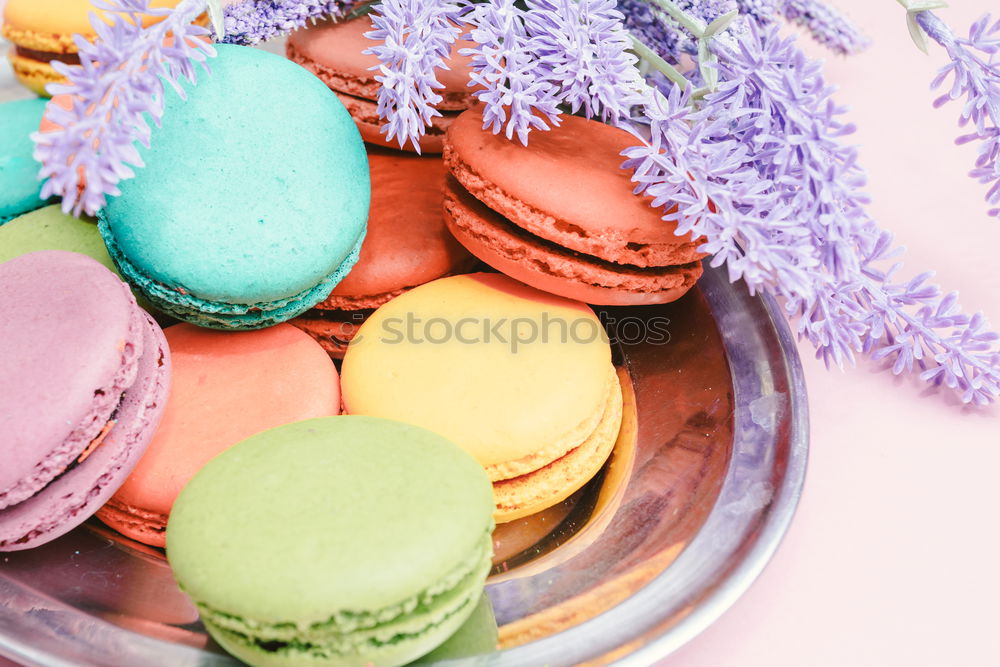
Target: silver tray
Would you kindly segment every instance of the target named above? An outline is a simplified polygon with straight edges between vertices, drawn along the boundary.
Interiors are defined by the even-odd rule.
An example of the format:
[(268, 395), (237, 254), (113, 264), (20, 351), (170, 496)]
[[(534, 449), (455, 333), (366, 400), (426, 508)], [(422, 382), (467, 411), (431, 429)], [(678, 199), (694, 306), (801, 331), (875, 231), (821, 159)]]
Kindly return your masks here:
[[(804, 479), (807, 451), (807, 414), (805, 388), (793, 338), (773, 299), (749, 296), (742, 284), (731, 285), (721, 271), (709, 269), (694, 291), (673, 305), (629, 309), (612, 307), (599, 312), (608, 321), (615, 320), (623, 340), (642, 323), (625, 324), (627, 318), (668, 320), (668, 343), (615, 344), (616, 365), (626, 379), (626, 420), (613, 457), (595, 480), (560, 506), (502, 527), (496, 532), (497, 560), (486, 588), (500, 628), (501, 651), (443, 663), (494, 666), (606, 664), (649, 665), (673, 651), (714, 621), (749, 586), (769, 560), (791, 520)], [(57, 541), (34, 550), (0, 555), (0, 654), (27, 665), (239, 665), (221, 651), (204, 632), (192, 603), (177, 590), (162, 552), (123, 538), (93, 519)]]

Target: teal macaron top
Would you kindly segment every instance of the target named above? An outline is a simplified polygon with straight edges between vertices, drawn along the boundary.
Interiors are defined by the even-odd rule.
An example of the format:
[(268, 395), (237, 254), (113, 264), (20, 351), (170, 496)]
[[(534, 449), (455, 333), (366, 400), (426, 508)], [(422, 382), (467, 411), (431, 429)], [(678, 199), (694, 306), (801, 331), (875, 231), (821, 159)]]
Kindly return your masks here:
[(144, 165), (120, 185), (121, 194), (110, 199), (100, 215), (102, 231), (110, 251), (127, 279), (160, 289), (154, 296), (170, 299), (172, 293), (189, 306), (237, 306), (236, 311), (267, 310), (295, 301), (325, 298), (326, 294), (313, 294), (321, 284), (326, 292), (351, 268), (365, 231), (370, 194), (367, 157), (355, 124), (335, 95), (315, 75), (283, 58), (257, 49), (217, 44), (217, 57), (209, 59), (211, 74), (201, 72), (196, 86), (185, 83), (186, 101), (167, 86), (162, 127), (153, 127), (150, 148), (138, 148)]
[(0, 104), (0, 225), (14, 217), (45, 205), (45, 201), (39, 198), (42, 185), (38, 178), (40, 166), (32, 156), (34, 146), (29, 134), (38, 131), (47, 100), (37, 99), (27, 99)]
[(447, 638), (439, 635), (407, 656), (399, 637), (419, 638), (444, 625), (456, 630), (479, 603), (492, 552), (492, 487), (482, 467), (461, 448), (433, 432), (400, 422), (361, 416), (337, 416), (297, 422), (254, 435), (214, 458), (188, 483), (175, 502), (167, 529), (167, 556), (177, 581), (198, 605), (204, 623), (222, 645), (253, 664), (283, 664), (259, 659), (268, 650), (308, 650), (314, 658), (388, 651), (412, 661)]

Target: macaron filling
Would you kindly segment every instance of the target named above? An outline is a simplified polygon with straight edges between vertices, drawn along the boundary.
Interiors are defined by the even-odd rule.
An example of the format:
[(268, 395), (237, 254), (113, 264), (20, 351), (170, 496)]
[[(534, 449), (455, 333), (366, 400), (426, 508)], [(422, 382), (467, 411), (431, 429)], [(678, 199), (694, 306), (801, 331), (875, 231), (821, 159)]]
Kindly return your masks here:
[(373, 612), (342, 610), (323, 621), (307, 624), (291, 622), (264, 623), (240, 617), (198, 602), (202, 622), (228, 640), (250, 649), (298, 657), (304, 653), (313, 658), (326, 659), (376, 653), (381, 649), (391, 650), (394, 644), (426, 635), (429, 631), (472, 609), (482, 594), (481, 583), (491, 567), (492, 545), (492, 525), (491, 530), (479, 541), (472, 556), (446, 577), (426, 590), (397, 604)]
[(72, 65), (79, 65), (81, 61), (78, 53), (59, 53), (26, 48), (21, 46), (15, 46), (14, 53), (19, 57), (44, 63), (48, 63), (56, 61)]
[(213, 328), (242, 329), (255, 329), (280, 323), (306, 311), (329, 295), (332, 290), (349, 272), (357, 262), (364, 237), (363, 231), (347, 256), (335, 270), (317, 285), (285, 298), (252, 304), (228, 303), (201, 298), (189, 292), (182, 286), (168, 286), (143, 273), (121, 252), (105, 214), (102, 210), (98, 215), (98, 227), (110, 255), (120, 273), (132, 284), (138, 287), (153, 304), (165, 312), (183, 319), (195, 319), (198, 325)]
[(143, 348), (142, 342), (145, 314), (136, 307), (131, 314), (128, 326), (128, 338), (120, 343), (121, 365), (106, 385), (93, 389), (93, 400), (90, 410), (62, 442), (47, 456), (37, 463), (31, 473), (6, 489), (0, 491), (0, 510), (18, 504), (37, 494), (73, 466), (82, 453), (99, 437), (120, 406), (125, 392), (135, 381)]

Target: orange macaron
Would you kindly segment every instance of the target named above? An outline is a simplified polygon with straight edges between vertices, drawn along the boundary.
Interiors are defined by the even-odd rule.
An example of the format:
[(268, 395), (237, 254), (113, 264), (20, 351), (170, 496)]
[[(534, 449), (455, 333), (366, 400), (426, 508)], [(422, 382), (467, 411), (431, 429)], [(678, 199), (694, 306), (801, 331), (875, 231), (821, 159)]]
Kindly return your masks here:
[(210, 459), (248, 437), (262, 431), (296, 421), (339, 414), (340, 406), (339, 378), (334, 365), (322, 348), (306, 334), (288, 324), (248, 332), (230, 332), (202, 329), (186, 323), (169, 327), (164, 331), (173, 357), (173, 381), (161, 423), (142, 459), (108, 503), (96, 513), (99, 519), (119, 532), (144, 544), (161, 547), (165, 544), (164, 533), (171, 508), (182, 488)]
[[(376, 56), (363, 52), (380, 42), (367, 38), (364, 34), (374, 29), (370, 15), (365, 15), (351, 20), (341, 21), (327, 20), (297, 31), (289, 37), (286, 47), (287, 57), (314, 73), (337, 94), (356, 122), (364, 140), (369, 143), (412, 151), (414, 146), (408, 142), (401, 147), (397, 140), (388, 141), (381, 130), (383, 121), (379, 118), (376, 101), (380, 84), (376, 79), (380, 62)], [(452, 46), (450, 56), (444, 60), (447, 68), (438, 70), (437, 75), (443, 87), (435, 91), (444, 99), (435, 106), (441, 114), (433, 119), (420, 143), (421, 153), (441, 153), (443, 144), (443, 135), (460, 112), (474, 105), (473, 89), (468, 86), (472, 56), (461, 55), (460, 49), (476, 46), (472, 41), (460, 39)]]

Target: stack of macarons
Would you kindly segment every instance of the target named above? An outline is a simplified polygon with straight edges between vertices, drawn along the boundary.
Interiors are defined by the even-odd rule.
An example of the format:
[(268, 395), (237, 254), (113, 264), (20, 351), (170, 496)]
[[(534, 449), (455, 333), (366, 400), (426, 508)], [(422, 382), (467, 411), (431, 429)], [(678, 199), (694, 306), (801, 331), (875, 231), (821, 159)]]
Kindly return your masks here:
[[(353, 117), (365, 141), (373, 144), (413, 151), (418, 149), (408, 142), (400, 144), (401, 138), (388, 140), (383, 128), (384, 121), (380, 119), (376, 99), (381, 85), (378, 81), (380, 62), (376, 56), (365, 51), (382, 42), (365, 36), (374, 29), (371, 17), (366, 14), (353, 19), (336, 21), (327, 20), (294, 32), (286, 43), (287, 57), (312, 72), (335, 92)], [(472, 57), (460, 54), (462, 49), (474, 46), (472, 41), (460, 39), (452, 46), (444, 67), (436, 72), (442, 87), (435, 91), (443, 98), (436, 107), (440, 115), (433, 118), (420, 142), (419, 151), (425, 153), (441, 153), (446, 130), (460, 113), (474, 105), (475, 99), (468, 85)]]

